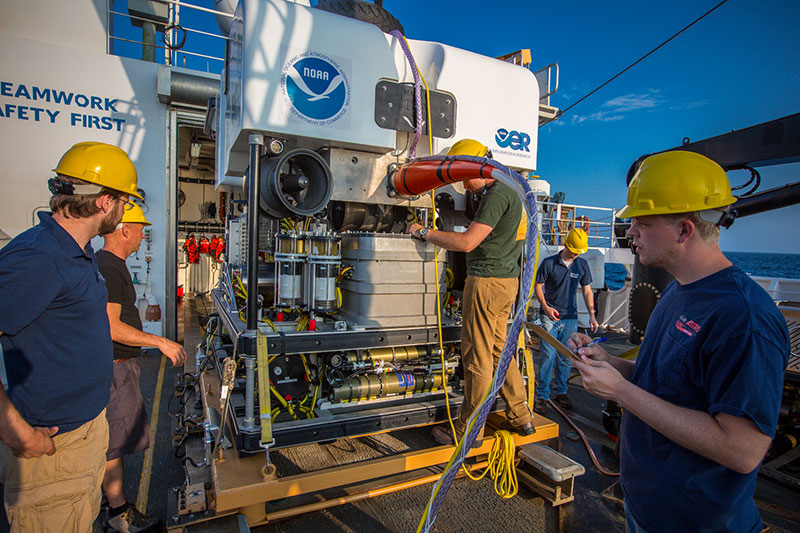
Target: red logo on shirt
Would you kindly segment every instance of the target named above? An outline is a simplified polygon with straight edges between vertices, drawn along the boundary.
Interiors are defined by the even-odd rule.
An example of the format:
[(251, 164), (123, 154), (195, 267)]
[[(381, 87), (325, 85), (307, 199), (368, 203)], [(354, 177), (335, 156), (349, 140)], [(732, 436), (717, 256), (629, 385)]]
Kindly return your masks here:
[(701, 326), (692, 320), (688, 320), (685, 316), (681, 315), (675, 324), (676, 329), (682, 332), (691, 337), (696, 333), (700, 331)]

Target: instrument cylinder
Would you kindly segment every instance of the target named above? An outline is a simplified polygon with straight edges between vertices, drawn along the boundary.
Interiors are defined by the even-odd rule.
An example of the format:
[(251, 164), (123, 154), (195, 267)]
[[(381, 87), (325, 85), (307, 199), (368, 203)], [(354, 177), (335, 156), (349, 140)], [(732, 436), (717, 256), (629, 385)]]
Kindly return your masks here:
[(378, 375), (374, 374), (357, 376), (340, 386), (333, 389), (330, 395), (331, 402), (335, 403), (385, 397), (403, 394), (428, 392), (442, 388), (442, 374), (429, 374), (396, 372)]

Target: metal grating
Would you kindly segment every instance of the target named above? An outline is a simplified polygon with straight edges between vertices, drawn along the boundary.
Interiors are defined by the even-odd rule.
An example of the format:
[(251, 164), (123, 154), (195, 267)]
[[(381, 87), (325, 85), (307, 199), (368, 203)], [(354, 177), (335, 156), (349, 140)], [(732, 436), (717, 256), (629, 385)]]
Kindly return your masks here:
[(786, 371), (787, 377), (792, 376), (800, 381), (800, 310), (782, 308), (781, 310), (786, 318), (787, 326), (789, 330), (791, 351)]

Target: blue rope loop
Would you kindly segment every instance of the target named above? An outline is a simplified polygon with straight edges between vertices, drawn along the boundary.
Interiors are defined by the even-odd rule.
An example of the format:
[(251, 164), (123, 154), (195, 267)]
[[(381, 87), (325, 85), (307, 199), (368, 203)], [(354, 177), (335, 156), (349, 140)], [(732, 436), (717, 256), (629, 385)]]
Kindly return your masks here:
[[(471, 430), (462, 440), (454, 452), (455, 461), (442, 475), (433, 487), (422, 531), (427, 532), (431, 531), (443, 500), (485, 422), (491, 410), (494, 398), (504, 383), (507, 371), (514, 358), (518, 338), (523, 324), (525, 308), (524, 299), (520, 299), (499, 362), (489, 395), (469, 420), (475, 419)], [(522, 293), (526, 299), (533, 280), (535, 249), (537, 229), (537, 216), (535, 196), (526, 179), (516, 172), (496, 161), (482, 157), (458, 155), (460, 156), (434, 156), (419, 158), (415, 161), (441, 161), (446, 158), (481, 163), (489, 163), (498, 170), (492, 174), (494, 178), (511, 187), (517, 194), (525, 207), (528, 217), (525, 251), (526, 260), (522, 278)]]
[[(395, 37), (398, 41), (410, 65), (414, 79), (415, 89), (415, 112), (416, 124), (414, 140), (409, 151), (409, 158), (414, 159), (416, 155), (416, 148), (422, 133), (422, 102), (421, 79), (416, 63), (404, 37), (398, 30), (393, 30), (390, 34)], [(432, 131), (429, 126), (429, 131)]]

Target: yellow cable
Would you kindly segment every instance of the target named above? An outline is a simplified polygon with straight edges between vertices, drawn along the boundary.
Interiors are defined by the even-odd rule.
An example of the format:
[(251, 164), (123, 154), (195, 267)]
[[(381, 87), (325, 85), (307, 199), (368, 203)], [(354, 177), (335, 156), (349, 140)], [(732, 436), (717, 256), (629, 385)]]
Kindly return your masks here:
[[(505, 456), (502, 451), (495, 451), (503, 437), (502, 431), (498, 431), (502, 436), (496, 437), (492, 452), (489, 457), (489, 465), (483, 475), (488, 471), (493, 471), (492, 479), (495, 479), (495, 490), (502, 498), (507, 498), (516, 494), (516, 475), (513, 462), (514, 452), (514, 441), (509, 432), (503, 432), (507, 435), (503, 441), (501, 450), (505, 450), (510, 439), (510, 461), (504, 460)], [(437, 247), (434, 247), (434, 261), (437, 301), (437, 321), (439, 344), (441, 356), (443, 384), (446, 400), (446, 409), (451, 430), (455, 440), (456, 433), (449, 402), (449, 396), (447, 390), (447, 376), (442, 337), (441, 322), (441, 298), (439, 286), (437, 255)], [(429, 150), (429, 154), (433, 155), (432, 137), (433, 139), (430, 109), (430, 93), (429, 88), (419, 68), (416, 68), (426, 89), (427, 115)], [(514, 488), (509, 497), (507, 490), (498, 490), (497, 474), (495, 472), (500, 472), (509, 467), (512, 472), (506, 475), (502, 478), (512, 477)], [(432, 228), (436, 229), (437, 215), (435, 201), (435, 190), (431, 190), (431, 194), (433, 217)], [(469, 477), (474, 479), (466, 465), (462, 465), (465, 472)], [(462, 437), (462, 441), (472, 428), (472, 423)], [(447, 271), (445, 275), (447, 280)]]
[(304, 354), (300, 354), (302, 364), (303, 364), (304, 369), (306, 376), (310, 382), (310, 372), (308, 367), (306, 358)]
[[(311, 405), (312, 413), (315, 408), (316, 401), (320, 387), (318, 384), (315, 388), (314, 395), (312, 399), (312, 403)], [(316, 416), (315, 414), (314, 412), (314, 416)]]
[[(501, 476), (499, 490), (497, 478), (495, 478), (495, 491), (504, 498), (513, 496), (517, 491), (517, 481), (515, 469), (510, 473), (511, 468), (509, 465), (508, 469), (509, 473), (505, 477)], [(421, 518), (416, 531), (420, 533), (430, 512), (430, 505), (435, 499), (442, 485), (439, 485), (435, 487)], [(505, 455), (501, 459), (498, 454), (493, 462), (491, 460), (488, 468), (495, 468), (502, 473), (506, 473), (505, 460)], [(457, 460), (459, 455), (458, 453), (454, 453), (442, 471), (448, 471)], [(468, 435), (471, 431), (478, 417), (473, 417), (464, 432), (464, 436)], [(507, 439), (503, 436), (504, 430), (498, 430), (494, 435), (500, 434), (500, 437), (496, 437), (494, 449), (497, 444), (498, 439)], [(488, 398), (491, 391), (491, 386), (486, 392), (479, 405), (482, 405)], [(457, 450), (462, 448), (466, 438), (462, 438), (456, 445)], [(535, 256), (535, 260), (538, 264), (538, 246), (539, 241), (537, 232), (537, 246)], [(463, 464), (461, 464), (468, 476), (472, 478), (468, 469)], [(507, 493), (512, 496), (503, 496)], [(448, 417), (450, 417), (449, 408), (448, 410)], [(535, 279), (535, 269), (534, 271), (534, 281)], [(537, 264), (534, 268), (538, 268)], [(509, 490), (505, 490), (507, 486)]]
[[(455, 439), (456, 434), (449, 401), (449, 395), (447, 391), (447, 379), (446, 362), (444, 352), (442, 337), (441, 308), (441, 297), (439, 285), (437, 256), (438, 254), (438, 247), (434, 245), (434, 276), (436, 285), (437, 313), (437, 320), (438, 336), (441, 359), (442, 371), (442, 384), (446, 400), (446, 410), (453, 437)], [(425, 87), (426, 92), (428, 133), (429, 143), (429, 153), (433, 156), (432, 137), (432, 128), (431, 124), (429, 88), (421, 71), (417, 66), (417, 71)], [(432, 226), (435, 231), (436, 225), (435, 189), (431, 191), (432, 208), (433, 216)], [(407, 46), (410, 50), (407, 40), (403, 37)]]
[[(535, 376), (532, 357), (531, 350), (524, 345), (524, 332), (521, 328), (520, 335), (523, 346), (523, 351), (525, 355), (526, 369), (528, 380), (528, 403), (529, 409), (532, 409), (535, 398)], [(534, 260), (534, 267), (531, 288), (528, 297), (524, 317), (527, 321), (528, 312), (533, 293), (534, 293), (535, 281), (538, 267), (539, 247), (540, 243), (538, 230), (536, 240), (536, 246)]]
[(287, 410), (291, 416), (294, 420), (298, 420), (291, 403), (287, 402), (277, 391), (271, 384), (270, 387), (272, 394)]
[(340, 271), (340, 272), (337, 277), (337, 282), (340, 282), (344, 275), (346, 273), (351, 270), (352, 270), (353, 267), (349, 266)]
[(518, 484), (515, 467), (515, 445), (513, 436), (509, 431), (499, 430), (494, 433), (495, 441), (488, 458), (488, 465), (479, 476), (473, 476), (470, 470), (463, 466), (467, 476), (476, 481), (480, 480), (488, 473), (494, 481), (494, 491), (505, 500), (516, 495), (518, 491)]
[[(447, 376), (442, 339), (441, 326), (441, 304), (439, 288), (438, 271), (436, 260), (436, 246), (434, 252), (435, 275), (437, 296), (437, 324), (442, 366), (443, 384), (446, 400), (446, 410), (454, 440), (456, 435), (449, 403), (449, 396), (447, 392)], [(516, 474), (513, 468), (513, 437), (510, 444), (512, 448), (510, 466), (512, 474), (503, 478), (502, 486), (514, 487), (511, 496), (505, 496), (506, 492), (498, 492), (497, 479), (495, 483), (495, 491), (504, 498), (513, 496), (516, 492)], [(427, 117), (429, 144), (429, 153), (433, 156), (432, 137), (432, 128), (430, 112), (430, 97), (429, 88), (419, 68), (416, 68), (426, 88)], [(436, 229), (436, 219), (435, 196), (433, 189), (431, 193), (433, 216), (433, 228)], [(417, 530), (419, 533), (430, 510), (427, 506)], [(468, 435), (474, 423), (475, 417), (462, 437), (462, 442), (455, 444), (463, 446), (464, 437)], [(497, 459), (493, 462), (491, 455), (489, 468), (497, 468), (504, 469), (504, 466), (494, 466)], [(455, 453), (445, 469), (450, 467), (455, 460)], [(513, 483), (507, 483), (504, 479), (513, 478)], [(484, 396), (484, 400), (488, 397), (491, 387)], [(495, 447), (498, 442), (502, 436), (495, 439)], [(463, 464), (466, 474), (471, 475)], [(413, 214), (416, 222), (416, 213)], [(438, 492), (438, 486), (434, 494)], [(407, 48), (408, 43), (406, 39)], [(499, 456), (499, 453), (495, 457)]]

